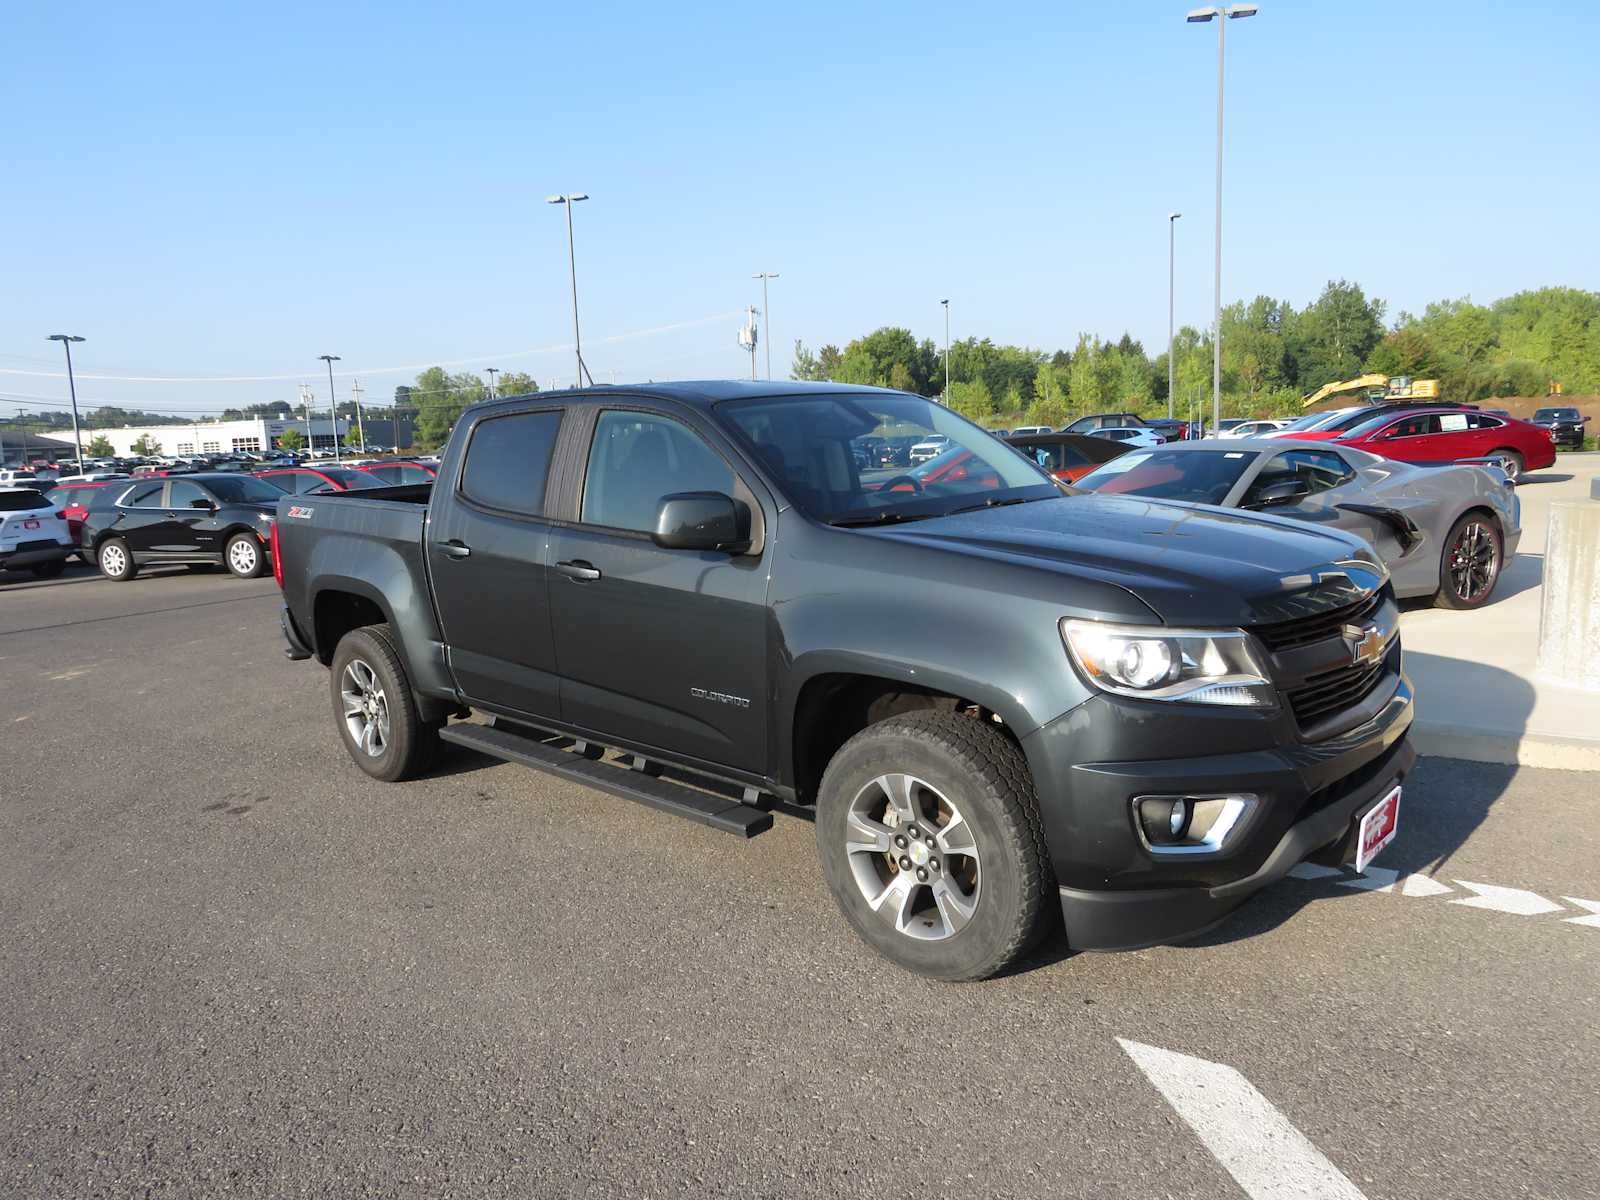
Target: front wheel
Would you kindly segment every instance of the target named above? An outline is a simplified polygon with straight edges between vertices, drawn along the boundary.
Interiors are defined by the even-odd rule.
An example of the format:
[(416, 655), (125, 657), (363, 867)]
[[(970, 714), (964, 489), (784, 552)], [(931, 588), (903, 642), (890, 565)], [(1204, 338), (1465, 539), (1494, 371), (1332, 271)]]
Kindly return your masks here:
[(436, 758), (439, 746), (438, 731), (443, 721), (422, 721), (403, 665), (386, 624), (359, 628), (343, 636), (334, 653), (330, 675), (334, 713), (345, 747), (357, 766), (375, 778), (389, 782), (410, 778), (428, 769)]
[(261, 575), (265, 565), (265, 558), (260, 541), (252, 534), (240, 532), (229, 539), (224, 550), (224, 561), (231, 573), (238, 578), (251, 579)]
[(946, 980), (981, 980), (1006, 968), (1032, 945), (1045, 927), (1053, 879), (1028, 767), (1019, 749), (992, 724), (941, 710), (897, 716), (870, 726), (846, 742), (827, 767), (819, 792), (816, 831), (823, 872), (838, 905), (860, 936), (888, 959), (919, 974)]
[(1459, 519), (1447, 535), (1442, 553), (1440, 589), (1434, 602), (1440, 607), (1461, 610), (1478, 608), (1489, 601), (1502, 568), (1503, 544), (1497, 523), (1484, 512), (1470, 512)]
[(1492, 452), (1491, 457), (1499, 458), (1502, 462), (1502, 468), (1513, 484), (1519, 482), (1525, 466), (1525, 461), (1520, 452), (1512, 449), (1500, 449)]

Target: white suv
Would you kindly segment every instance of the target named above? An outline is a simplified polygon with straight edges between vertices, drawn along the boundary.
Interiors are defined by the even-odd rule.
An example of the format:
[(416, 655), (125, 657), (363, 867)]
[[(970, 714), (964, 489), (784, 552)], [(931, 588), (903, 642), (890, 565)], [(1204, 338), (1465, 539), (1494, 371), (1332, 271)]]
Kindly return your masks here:
[(949, 445), (949, 437), (935, 434), (922, 441), (915, 443), (910, 449), (908, 457), (911, 465), (917, 465), (931, 460), (946, 450)]
[(0, 486), (0, 571), (28, 568), (38, 578), (51, 578), (61, 573), (67, 559), (74, 551), (70, 529), (59, 508), (47, 498), (33, 489)]

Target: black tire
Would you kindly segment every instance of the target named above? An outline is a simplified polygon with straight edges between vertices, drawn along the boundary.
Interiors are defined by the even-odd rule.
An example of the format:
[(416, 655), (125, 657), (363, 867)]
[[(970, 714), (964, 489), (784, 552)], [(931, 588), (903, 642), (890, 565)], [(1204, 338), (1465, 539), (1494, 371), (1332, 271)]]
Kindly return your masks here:
[(223, 563), (236, 578), (251, 579), (261, 576), (266, 568), (266, 552), (260, 540), (252, 533), (240, 532), (230, 537), (225, 544), (223, 554)]
[(66, 563), (66, 559), (58, 559), (53, 561), (34, 565), (30, 569), (35, 578), (44, 579), (56, 578), (63, 573)]
[[(444, 721), (424, 721), (420, 717), (409, 680), (387, 624), (356, 628), (341, 639), (331, 661), (330, 688), (336, 726), (344, 745), (357, 766), (374, 778), (393, 783), (425, 772), (437, 758), (440, 742), (437, 734)], [(378, 754), (371, 753), (358, 742), (347, 718), (345, 696), (347, 673), (354, 663), (367, 669), (375, 678), (387, 717), (387, 735)]]
[[(1497, 520), (1487, 512), (1479, 510), (1466, 513), (1453, 525), (1443, 544), (1440, 563), (1440, 588), (1434, 599), (1436, 607), (1459, 610), (1469, 610), (1481, 607), (1490, 600), (1504, 567), (1503, 537)], [(1469, 532), (1474, 526), (1480, 531), (1475, 538)]]
[(1504, 460), (1504, 470), (1514, 485), (1519, 482), (1525, 467), (1525, 460), (1519, 451), (1507, 448), (1501, 448), (1490, 453), (1489, 457), (1496, 457)]
[[(96, 549), (96, 559), (98, 567), (103, 575), (114, 582), (127, 582), (137, 576), (139, 568), (126, 541), (120, 538), (109, 538)], [(113, 561), (108, 566), (108, 557)]]
[[(1053, 912), (1054, 883), (1030, 773), (1019, 749), (994, 726), (967, 716), (932, 710), (899, 715), (873, 725), (849, 739), (828, 764), (819, 790), (816, 831), (823, 873), (845, 917), (868, 944), (898, 965), (922, 975), (949, 981), (982, 980), (1008, 967), (1038, 939)], [(923, 840), (944, 842), (943, 831), (954, 827), (954, 820), (941, 827), (937, 811), (948, 805), (969, 826), (976, 857), (949, 856), (972, 872), (971, 911), (955, 929), (928, 885), (912, 883), (906, 893), (927, 893), (906, 906), (914, 911), (904, 925), (921, 933), (906, 932), (870, 904), (864, 888), (896, 879), (900, 869), (883, 854), (846, 850), (852, 805), (875, 794), (878, 779), (899, 774), (913, 776), (924, 785), (912, 789), (914, 804), (931, 817)], [(922, 865), (934, 872), (953, 864), (933, 858)], [(921, 865), (907, 870), (907, 879), (922, 877)], [(907, 832), (903, 821), (890, 831)]]

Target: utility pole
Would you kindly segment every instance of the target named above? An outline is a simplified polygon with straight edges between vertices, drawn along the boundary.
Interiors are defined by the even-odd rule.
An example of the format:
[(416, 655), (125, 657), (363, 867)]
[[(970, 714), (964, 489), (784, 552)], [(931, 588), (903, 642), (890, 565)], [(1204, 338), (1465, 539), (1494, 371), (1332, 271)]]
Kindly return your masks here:
[(497, 399), (497, 376), (500, 369), (491, 367), (485, 369), (489, 377), (489, 398), (493, 400)]
[(578, 311), (578, 296), (576, 284), (574, 239), (572, 210), (575, 203), (589, 199), (587, 193), (569, 193), (546, 198), (548, 204), (565, 204), (569, 247), (569, 269), (571, 284), (576, 365), (577, 371), (576, 386), (581, 388), (586, 371), (581, 352), (581, 338)]
[(337, 402), (334, 390), (333, 363), (340, 360), (340, 356), (324, 354), (318, 357), (327, 364), (330, 392), (330, 399), (334, 455), (336, 465), (341, 464), (340, 441), (337, 425)]
[(366, 452), (366, 447), (364, 431), (364, 423), (361, 402), (363, 390), (357, 378), (352, 384), (352, 392), (355, 404), (358, 426), (358, 436), (361, 446), (362, 453)]
[(746, 322), (739, 332), (738, 339), (740, 345), (750, 353), (750, 379), (756, 381), (756, 358), (759, 335), (756, 318), (760, 310), (751, 305), (746, 307)]
[[(63, 334), (49, 335), (48, 340), (58, 341), (62, 343), (65, 351), (73, 418), (73, 426), (77, 474), (83, 475), (82, 448), (78, 409), (75, 391), (75, 384), (70, 347), (72, 343), (80, 343), (85, 340), (82, 336)], [(26, 460), (26, 440), (24, 436), (24, 460)]]
[(778, 273), (765, 272), (754, 275), (752, 278), (761, 280), (763, 284), (763, 309), (768, 318), (768, 323), (766, 353), (766, 377), (769, 381), (772, 377), (771, 364), (771, 347), (770, 308), (768, 296), (768, 280), (780, 277)]
[(1169, 361), (1168, 420), (1174, 417), (1174, 344), (1175, 244), (1175, 222), (1183, 214), (1173, 211), (1169, 216), (1169, 337), (1168, 357)]
[(306, 452), (308, 457), (313, 456), (315, 447), (311, 408), (312, 390), (308, 384), (302, 383), (300, 387), (301, 399), (305, 412), (306, 432)]
[(949, 391), (950, 379), (950, 299), (941, 299), (940, 303), (944, 310), (945, 328), (945, 352), (944, 356), (945, 378), (945, 385), (941, 403), (948, 407), (950, 403)]

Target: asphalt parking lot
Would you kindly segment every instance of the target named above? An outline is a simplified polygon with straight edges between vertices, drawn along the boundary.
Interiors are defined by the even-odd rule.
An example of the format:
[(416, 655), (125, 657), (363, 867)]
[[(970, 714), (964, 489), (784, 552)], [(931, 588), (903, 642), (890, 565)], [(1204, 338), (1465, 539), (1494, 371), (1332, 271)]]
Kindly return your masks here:
[[(159, 570), (118, 586), (76, 566), (58, 581), (0, 583), (3, 772), (0, 776), (0, 1196), (1083, 1196), (1594, 1197), (1600, 1165), (1600, 853), (1594, 775), (1426, 758), (1407, 785), (1400, 837), (1361, 888), (1344, 876), (1285, 879), (1199, 945), (1118, 955), (1039, 954), (1014, 974), (978, 985), (936, 985), (889, 967), (856, 942), (825, 891), (806, 820), (788, 816), (750, 843), (459, 749), (428, 779), (386, 787), (357, 772), (335, 738), (322, 669), (282, 658), (273, 581)], [(1240, 1154), (1253, 1135), (1272, 1149)]]

